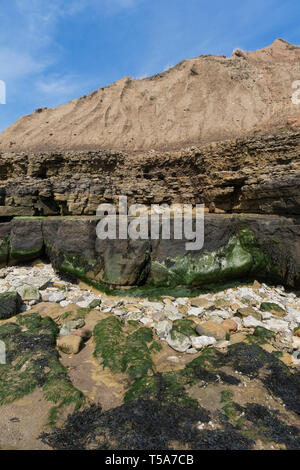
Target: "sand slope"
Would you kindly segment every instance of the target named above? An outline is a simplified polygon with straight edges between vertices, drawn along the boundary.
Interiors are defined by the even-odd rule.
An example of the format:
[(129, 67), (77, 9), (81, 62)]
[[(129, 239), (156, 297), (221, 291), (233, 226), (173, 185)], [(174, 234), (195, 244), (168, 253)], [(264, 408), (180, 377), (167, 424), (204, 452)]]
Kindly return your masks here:
[(53, 109), (37, 109), (33, 114), (23, 117), (0, 134), (0, 151), (81, 149), (98, 148), (125, 149), (129, 151), (137, 150), (173, 148), (196, 143), (267, 132), (282, 128), (300, 127), (300, 105), (293, 104), (291, 98), (293, 93), (292, 84), (295, 80), (300, 80), (300, 48), (292, 45), (278, 38), (271, 46), (255, 52), (236, 51), (230, 58), (211, 56), (202, 56), (184, 61), (167, 71), (149, 78), (136, 80), (126, 77), (105, 88), (101, 88), (88, 95)]

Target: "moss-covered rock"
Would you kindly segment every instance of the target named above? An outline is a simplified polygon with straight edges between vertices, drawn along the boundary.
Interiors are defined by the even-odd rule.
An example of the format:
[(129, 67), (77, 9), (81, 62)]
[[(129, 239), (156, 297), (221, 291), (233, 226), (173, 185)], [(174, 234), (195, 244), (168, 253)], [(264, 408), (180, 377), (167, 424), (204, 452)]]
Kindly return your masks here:
[(172, 329), (173, 331), (177, 331), (187, 336), (197, 336), (197, 332), (195, 331), (196, 325), (196, 324), (193, 320), (186, 318), (182, 318), (184, 319), (179, 319), (174, 321), (172, 324)]
[(258, 344), (265, 344), (272, 339), (273, 339), (277, 336), (274, 332), (262, 327), (258, 326), (254, 329), (253, 335), (249, 335), (247, 336), (248, 340), (248, 342)]
[(8, 319), (16, 315), (20, 312), (20, 308), (22, 303), (22, 300), (20, 296), (17, 292), (6, 292), (0, 294), (0, 319)]
[(253, 308), (251, 307), (241, 307), (237, 309), (236, 315), (242, 318), (244, 317), (251, 316), (259, 321), (263, 320), (262, 319), (262, 315)]
[(252, 264), (252, 256), (242, 247), (238, 237), (234, 236), (229, 241), (227, 245), (214, 252), (205, 252), (200, 256), (193, 256), (190, 252), (182, 257), (174, 258), (170, 257), (161, 262), (156, 261), (152, 262), (149, 280), (149, 283), (156, 287), (161, 286), (166, 286), (173, 287), (177, 285), (189, 285), (193, 286), (224, 282), (224, 281), (245, 276), (250, 269)]
[(113, 372), (118, 372), (127, 373), (130, 378), (133, 379), (147, 375), (153, 368), (153, 362), (150, 354), (157, 349), (156, 344), (153, 340), (153, 334), (151, 329), (146, 327), (139, 327), (132, 323), (125, 327), (117, 317), (109, 317), (98, 322), (94, 329), (94, 334), (95, 350), (94, 355), (102, 363), (103, 367), (107, 367)]
[(56, 347), (56, 340), (59, 330), (56, 324), (49, 318), (42, 318), (36, 314), (19, 315), (16, 323), (6, 323), (0, 327), (0, 340), (4, 342), (6, 347), (6, 365), (0, 365), (0, 405), (10, 403), (32, 392), (35, 388), (40, 387), (46, 399), (54, 403), (49, 416), (50, 421), (54, 423), (59, 411), (63, 406), (73, 404), (77, 410), (82, 406), (85, 400), (83, 394), (73, 386), (64, 367), (60, 362)]
[(28, 217), (17, 217), (13, 219), (11, 226), (10, 241), (10, 252), (9, 261), (11, 264), (20, 263), (26, 261), (32, 260), (41, 256), (44, 250), (44, 243), (42, 231), (42, 218)]
[(276, 303), (268, 302), (262, 302), (260, 306), (260, 310), (265, 312), (269, 312), (276, 316), (281, 317), (285, 316), (286, 314), (285, 310), (277, 304)]
[(277, 217), (272, 218), (266, 217), (234, 215), (225, 216), (209, 214), (205, 218), (205, 232), (203, 249), (195, 251), (187, 251), (185, 245), (186, 240), (165, 239), (153, 240), (98, 240), (96, 232), (99, 217), (46, 217), (16, 218), (10, 223), (0, 224), (0, 262), (6, 263), (8, 257), (11, 264), (30, 260), (42, 256), (44, 247), (53, 265), (57, 270), (94, 283), (101, 289), (113, 286), (147, 286), (155, 289), (168, 288), (200, 288), (228, 282), (255, 279), (280, 283), (293, 287), (300, 286), (299, 233), (299, 226), (292, 221)]

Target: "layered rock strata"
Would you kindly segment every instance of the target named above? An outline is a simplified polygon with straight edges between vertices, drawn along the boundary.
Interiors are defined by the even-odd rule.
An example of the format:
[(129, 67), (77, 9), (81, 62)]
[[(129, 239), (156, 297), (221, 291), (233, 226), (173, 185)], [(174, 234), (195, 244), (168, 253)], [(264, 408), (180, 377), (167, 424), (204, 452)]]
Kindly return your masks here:
[(155, 204), (168, 203), (184, 203), (189, 204), (204, 203), (211, 212), (246, 213), (289, 215), (300, 215), (300, 130), (265, 135), (265, 136), (230, 140), (203, 145), (176, 152), (159, 153), (155, 152), (131, 154), (101, 151), (95, 152), (35, 153), (0, 153), (0, 217), (24, 216), (75, 215), (94, 215), (99, 204), (105, 202), (116, 202), (119, 194), (127, 196), (129, 203)]

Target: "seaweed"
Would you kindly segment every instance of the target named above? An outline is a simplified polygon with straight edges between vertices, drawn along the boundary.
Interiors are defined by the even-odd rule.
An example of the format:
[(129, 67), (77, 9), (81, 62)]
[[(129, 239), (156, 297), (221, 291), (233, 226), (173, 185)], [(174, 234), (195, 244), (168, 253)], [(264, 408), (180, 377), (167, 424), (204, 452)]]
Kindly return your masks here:
[(153, 370), (153, 362), (150, 354), (156, 351), (160, 348), (153, 339), (153, 334), (150, 328), (137, 326), (131, 323), (126, 329), (117, 317), (109, 317), (98, 322), (94, 329), (94, 337), (95, 347), (94, 356), (102, 362), (103, 367), (107, 367), (113, 372), (118, 372), (127, 373), (132, 380), (146, 375)]
[(0, 405), (10, 403), (32, 392), (38, 387), (42, 389), (45, 399), (57, 405), (50, 410), (49, 420), (52, 425), (58, 415), (58, 410), (66, 405), (73, 404), (77, 410), (85, 403), (84, 395), (74, 387), (69, 378), (65, 367), (60, 363), (58, 353), (56, 349), (56, 340), (59, 330), (56, 324), (49, 317), (43, 318), (36, 314), (19, 315), (16, 323), (7, 323), (0, 326), (0, 339), (5, 342), (7, 363), (0, 366)]

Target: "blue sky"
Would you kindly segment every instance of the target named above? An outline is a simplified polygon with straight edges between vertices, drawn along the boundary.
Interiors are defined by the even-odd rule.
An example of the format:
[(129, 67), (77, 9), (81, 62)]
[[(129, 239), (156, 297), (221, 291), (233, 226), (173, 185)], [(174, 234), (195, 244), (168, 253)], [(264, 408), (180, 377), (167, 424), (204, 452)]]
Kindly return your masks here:
[(90, 92), (125, 76), (137, 78), (153, 75), (184, 59), (204, 54), (231, 55), (235, 47), (251, 50), (264, 47), (279, 37), (300, 45), (300, 0), (226, 0), (212, 0), (208, 2), (200, 0), (51, 0), (0, 0), (0, 80), (5, 81), (7, 90), (6, 105), (0, 104), (0, 132), (21, 116), (32, 112), (39, 107), (53, 107)]

